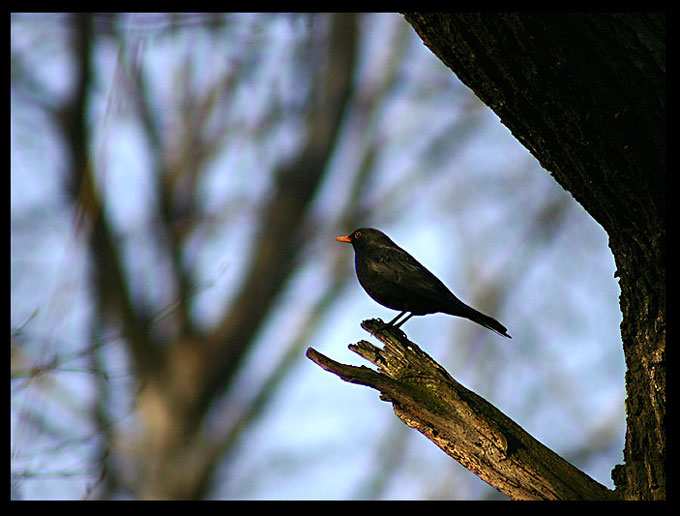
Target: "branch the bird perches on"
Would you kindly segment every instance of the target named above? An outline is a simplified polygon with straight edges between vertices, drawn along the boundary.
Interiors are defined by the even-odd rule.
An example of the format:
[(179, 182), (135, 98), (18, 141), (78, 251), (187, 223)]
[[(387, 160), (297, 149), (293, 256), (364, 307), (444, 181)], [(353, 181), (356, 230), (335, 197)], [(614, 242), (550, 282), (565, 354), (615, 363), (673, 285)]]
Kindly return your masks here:
[(362, 327), (383, 343), (384, 347), (380, 348), (364, 340), (348, 345), (350, 349), (378, 367), (376, 371), (368, 367), (341, 364), (308, 347), (306, 356), (323, 368), (348, 382), (371, 387), (380, 391), (380, 399), (392, 403), (396, 415), (409, 426), (418, 430), (446, 453), (486, 482), (512, 499), (525, 500), (599, 500), (614, 499), (614, 493), (543, 445), (503, 413), (480, 396), (461, 385), (428, 355), (406, 337), (400, 329), (388, 326), (379, 319), (362, 321)]

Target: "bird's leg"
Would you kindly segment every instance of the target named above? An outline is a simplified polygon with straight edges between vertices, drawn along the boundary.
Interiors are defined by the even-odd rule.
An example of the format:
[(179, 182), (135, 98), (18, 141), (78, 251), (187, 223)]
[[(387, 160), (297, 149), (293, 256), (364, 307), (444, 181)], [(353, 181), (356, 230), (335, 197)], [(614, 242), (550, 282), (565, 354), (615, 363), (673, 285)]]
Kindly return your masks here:
[(400, 328), (407, 320), (411, 318), (414, 314), (410, 314), (401, 321), (399, 323), (395, 324), (395, 322), (405, 314), (408, 312), (406, 311), (402, 311), (394, 318), (389, 322), (385, 325), (388, 326), (392, 326), (396, 328)]
[(396, 320), (398, 319), (406, 313), (406, 311), (403, 311), (401, 312), (389, 322), (384, 326), (393, 326)]
[[(412, 313), (410, 314), (397, 324), (394, 325), (395, 328), (399, 328), (415, 314)], [(397, 317), (399, 317), (405, 313), (407, 312), (403, 312)], [(396, 318), (390, 323), (391, 325), (396, 319)]]

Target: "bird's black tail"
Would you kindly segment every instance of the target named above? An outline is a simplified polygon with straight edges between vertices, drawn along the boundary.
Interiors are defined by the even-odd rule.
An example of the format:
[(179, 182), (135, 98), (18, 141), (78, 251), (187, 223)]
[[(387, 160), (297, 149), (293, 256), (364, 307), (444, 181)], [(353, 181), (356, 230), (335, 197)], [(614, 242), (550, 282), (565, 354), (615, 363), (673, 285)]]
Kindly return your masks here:
[(464, 304), (465, 309), (458, 313), (454, 314), (464, 317), (485, 327), (507, 338), (512, 338), (507, 332), (507, 328), (495, 319), (480, 312)]

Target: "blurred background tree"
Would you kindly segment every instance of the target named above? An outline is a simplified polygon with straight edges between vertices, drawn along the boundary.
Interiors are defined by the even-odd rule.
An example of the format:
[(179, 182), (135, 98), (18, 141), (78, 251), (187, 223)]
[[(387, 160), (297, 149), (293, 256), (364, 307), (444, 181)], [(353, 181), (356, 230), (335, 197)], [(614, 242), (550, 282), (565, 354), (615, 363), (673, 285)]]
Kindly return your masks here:
[(428, 352), (448, 365), (457, 378), (503, 410), (537, 438), (610, 488), (609, 470), (620, 460), (624, 433), (623, 372), (614, 266), (605, 233), (538, 165), (498, 121), (431, 53), (401, 17), (393, 14), (107, 14), (85, 15), (13, 14), (11, 21), (11, 419), (12, 495), (17, 498), (487, 498), (499, 495), (415, 433), (409, 432), (372, 393), (342, 385), (303, 358), (306, 346), (338, 350), (365, 336), (357, 324), (365, 317), (392, 317), (363, 293), (354, 279), (352, 252), (332, 239), (364, 224), (381, 228), (441, 277), (463, 300), (505, 322), (514, 338), (509, 344), (467, 322), (441, 315), (413, 320), (407, 329), (412, 340), (433, 343)]

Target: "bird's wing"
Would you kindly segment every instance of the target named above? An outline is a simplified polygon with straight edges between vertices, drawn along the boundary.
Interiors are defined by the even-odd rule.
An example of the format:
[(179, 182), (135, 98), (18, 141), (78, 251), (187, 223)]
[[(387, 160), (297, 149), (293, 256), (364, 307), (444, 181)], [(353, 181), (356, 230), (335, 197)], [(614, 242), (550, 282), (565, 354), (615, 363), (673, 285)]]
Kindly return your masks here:
[(382, 248), (378, 252), (372, 253), (368, 261), (368, 266), (379, 275), (384, 281), (393, 283), (403, 289), (435, 301), (442, 301), (442, 296), (457, 299), (445, 285), (433, 274), (408, 253), (400, 248)]

